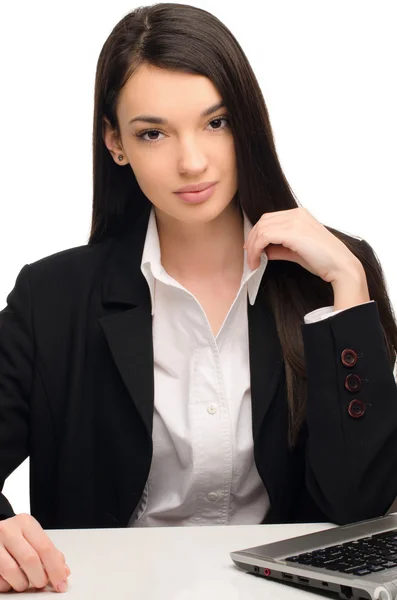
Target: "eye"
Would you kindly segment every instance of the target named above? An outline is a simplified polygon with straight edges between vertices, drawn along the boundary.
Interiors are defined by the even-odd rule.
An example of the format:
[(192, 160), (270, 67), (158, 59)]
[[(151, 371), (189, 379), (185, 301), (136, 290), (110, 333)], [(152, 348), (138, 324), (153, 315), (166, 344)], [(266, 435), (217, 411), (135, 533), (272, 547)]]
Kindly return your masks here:
[[(158, 138), (154, 139), (148, 139), (144, 136), (155, 134), (154, 135), (158, 134), (163, 135), (161, 131), (156, 129), (152, 129), (148, 130), (145, 130), (135, 134), (139, 141), (145, 142), (149, 144), (155, 144), (162, 140)], [(230, 123), (229, 118), (225, 117), (218, 117), (211, 120), (208, 124), (216, 123), (220, 123), (222, 121), (226, 122), (226, 127), (228, 127)], [(224, 127), (216, 127), (210, 130), (213, 132), (220, 131), (226, 128)]]
[(154, 139), (147, 139), (143, 136), (154, 134), (160, 134), (162, 133), (158, 130), (152, 129), (151, 130), (147, 130), (136, 134), (136, 137), (141, 141), (146, 142), (150, 144), (155, 143), (160, 140), (157, 139), (159, 138), (152, 140)]
[[(229, 119), (226, 117), (218, 117), (209, 122), (212, 123), (218, 123), (222, 121), (225, 121), (227, 124), (228, 127), (229, 123)], [(220, 128), (221, 127), (216, 127), (216, 128), (212, 130), (215, 131), (220, 129), (224, 129), (224, 127)]]

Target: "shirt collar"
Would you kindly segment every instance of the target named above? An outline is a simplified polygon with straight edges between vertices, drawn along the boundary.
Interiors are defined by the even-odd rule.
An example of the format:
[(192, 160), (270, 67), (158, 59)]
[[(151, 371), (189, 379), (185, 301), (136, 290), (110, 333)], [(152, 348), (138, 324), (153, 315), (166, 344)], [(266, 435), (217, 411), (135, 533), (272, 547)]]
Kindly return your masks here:
[[(152, 316), (154, 313), (154, 292), (156, 279), (164, 281), (167, 276), (161, 262), (161, 252), (154, 208), (152, 207), (150, 214), (145, 240), (141, 263), (141, 270), (147, 281), (150, 290), (152, 309)], [(247, 262), (247, 252), (244, 248), (244, 263), (240, 289), (247, 283), (248, 298), (252, 306), (256, 299), (263, 274), (266, 268), (268, 260), (266, 253), (262, 252), (260, 259), (260, 265), (254, 270), (250, 269)], [(244, 240), (246, 240), (253, 226), (243, 210), (244, 228)]]

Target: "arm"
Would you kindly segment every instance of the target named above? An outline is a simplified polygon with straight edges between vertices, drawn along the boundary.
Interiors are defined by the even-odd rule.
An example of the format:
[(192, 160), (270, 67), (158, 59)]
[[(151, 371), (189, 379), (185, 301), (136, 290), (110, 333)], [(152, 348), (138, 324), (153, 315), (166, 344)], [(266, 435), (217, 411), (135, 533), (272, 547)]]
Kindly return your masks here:
[[(0, 313), (0, 491), (6, 479), (25, 459), (28, 455), (29, 421), (29, 399), (32, 379), (34, 352), (31, 317), (31, 303), (28, 273), (28, 265), (25, 265), (18, 275), (14, 288), (7, 297), (7, 305)], [(14, 516), (14, 511), (5, 496), (0, 493), (0, 520)]]
[[(308, 488), (312, 496), (327, 516), (334, 522), (342, 524), (382, 515), (387, 511), (397, 494), (397, 388), (387, 354), (377, 303), (371, 302), (348, 308), (330, 318), (302, 326), (308, 384), (307, 415), (308, 437), (306, 454), (307, 468), (306, 475)], [(352, 393), (344, 386), (348, 374), (356, 374), (362, 379), (360, 391)], [(359, 355), (356, 364), (350, 367), (344, 366), (341, 356), (344, 349), (352, 349)], [(356, 398), (365, 404), (363, 415), (355, 418), (349, 415), (349, 403)]]

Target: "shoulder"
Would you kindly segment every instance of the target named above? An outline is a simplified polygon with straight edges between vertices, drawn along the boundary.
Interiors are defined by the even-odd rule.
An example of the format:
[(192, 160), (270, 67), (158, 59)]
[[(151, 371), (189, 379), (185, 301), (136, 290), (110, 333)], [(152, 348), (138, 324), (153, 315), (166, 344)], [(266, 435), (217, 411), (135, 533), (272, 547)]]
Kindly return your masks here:
[(106, 241), (91, 245), (83, 245), (63, 250), (47, 256), (28, 264), (31, 277), (43, 277), (62, 276), (67, 277), (72, 275), (85, 274), (85, 275), (102, 262), (107, 256), (112, 244), (112, 240), (106, 240)]
[(38, 273), (51, 272), (58, 269), (83, 268), (93, 264), (106, 255), (113, 241), (110, 239), (103, 242), (91, 245), (83, 245), (66, 249), (44, 257), (33, 262), (29, 263), (31, 273)]
[(107, 240), (98, 244), (78, 246), (57, 252), (25, 265), (19, 273), (16, 282), (16, 288), (25, 286), (28, 288), (33, 303), (45, 298), (45, 303), (53, 301), (64, 301), (72, 296), (79, 296), (90, 289), (96, 280), (106, 259), (112, 247), (112, 240)]

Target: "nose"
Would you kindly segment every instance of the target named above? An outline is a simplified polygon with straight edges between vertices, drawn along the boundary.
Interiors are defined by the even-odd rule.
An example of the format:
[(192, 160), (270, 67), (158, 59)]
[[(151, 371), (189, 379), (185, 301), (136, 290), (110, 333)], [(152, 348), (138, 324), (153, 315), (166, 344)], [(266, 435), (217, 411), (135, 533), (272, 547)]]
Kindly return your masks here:
[(206, 170), (208, 162), (207, 156), (200, 146), (197, 140), (191, 138), (183, 142), (180, 147), (179, 168), (180, 173), (196, 174), (201, 173)]

